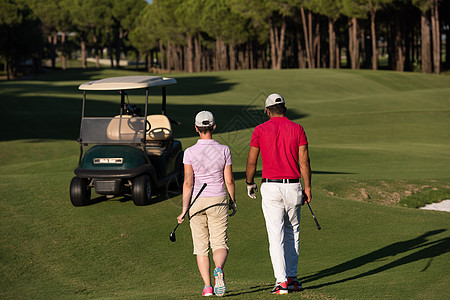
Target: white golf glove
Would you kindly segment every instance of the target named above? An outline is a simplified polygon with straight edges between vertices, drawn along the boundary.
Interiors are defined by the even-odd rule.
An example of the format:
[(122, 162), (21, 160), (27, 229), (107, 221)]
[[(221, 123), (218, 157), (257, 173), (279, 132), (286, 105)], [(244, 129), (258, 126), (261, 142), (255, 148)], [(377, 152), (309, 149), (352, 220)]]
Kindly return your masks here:
[(256, 199), (257, 184), (255, 183), (251, 184), (247, 184), (247, 192), (249, 197), (253, 199)]

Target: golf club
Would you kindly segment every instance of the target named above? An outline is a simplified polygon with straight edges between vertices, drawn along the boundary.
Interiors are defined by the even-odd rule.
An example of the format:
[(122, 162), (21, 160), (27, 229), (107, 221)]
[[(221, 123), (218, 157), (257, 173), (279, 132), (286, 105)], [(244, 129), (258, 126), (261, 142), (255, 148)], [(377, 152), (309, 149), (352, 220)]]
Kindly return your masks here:
[(316, 217), (313, 212), (309, 203), (310, 202), (306, 202), (309, 208), (309, 210), (310, 210), (314, 220), (316, 224), (318, 230), (321, 230), (321, 227), (318, 222)]
[[(207, 185), (205, 182), (194, 199), (189, 205), (187, 210), (186, 211), (183, 216), (183, 220), (184, 218), (193, 204), (197, 199), (200, 195)], [(174, 229), (169, 235), (170, 241), (175, 242), (176, 240), (175, 232), (178, 227), (181, 223), (178, 223)]]

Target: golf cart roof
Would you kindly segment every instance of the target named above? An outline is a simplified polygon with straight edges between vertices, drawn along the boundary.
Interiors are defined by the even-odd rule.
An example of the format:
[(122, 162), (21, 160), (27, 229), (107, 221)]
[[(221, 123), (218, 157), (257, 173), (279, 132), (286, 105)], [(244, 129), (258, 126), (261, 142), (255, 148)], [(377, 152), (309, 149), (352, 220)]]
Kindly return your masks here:
[(176, 79), (172, 78), (166, 78), (158, 76), (125, 76), (121, 77), (112, 77), (94, 81), (87, 82), (80, 85), (78, 89), (82, 90), (122, 90), (139, 89), (151, 87), (164, 86), (177, 83)]

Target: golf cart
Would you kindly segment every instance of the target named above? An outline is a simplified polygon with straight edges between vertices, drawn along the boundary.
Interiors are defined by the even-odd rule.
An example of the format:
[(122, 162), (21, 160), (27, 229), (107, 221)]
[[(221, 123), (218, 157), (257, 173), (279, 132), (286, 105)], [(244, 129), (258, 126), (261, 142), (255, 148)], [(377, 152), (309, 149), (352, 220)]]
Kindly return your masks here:
[[(181, 188), (183, 177), (183, 166), (182, 162), (183, 154), (181, 142), (173, 139), (172, 134), (171, 123), (176, 123), (166, 116), (166, 86), (177, 83), (175, 79), (156, 76), (127, 76), (123, 77), (114, 77), (80, 84), (79, 89), (83, 91), (82, 114), (79, 140), (80, 148), (79, 166), (73, 172), (77, 175), (72, 180), (70, 186), (70, 198), (73, 206), (84, 206), (89, 204), (91, 200), (91, 189), (94, 188), (96, 193), (111, 198), (119, 196), (131, 196), (134, 204), (139, 206), (151, 203), (151, 198), (155, 191), (164, 188), (166, 192), (170, 183)], [(86, 117), (85, 112), (87, 91), (114, 91), (120, 95), (120, 114), (112, 117)], [(162, 110), (161, 114), (148, 115), (149, 88), (161, 87), (162, 93)], [(145, 105), (143, 114), (135, 105), (130, 105), (127, 90), (145, 89)], [(90, 147), (83, 155), (83, 147)]]

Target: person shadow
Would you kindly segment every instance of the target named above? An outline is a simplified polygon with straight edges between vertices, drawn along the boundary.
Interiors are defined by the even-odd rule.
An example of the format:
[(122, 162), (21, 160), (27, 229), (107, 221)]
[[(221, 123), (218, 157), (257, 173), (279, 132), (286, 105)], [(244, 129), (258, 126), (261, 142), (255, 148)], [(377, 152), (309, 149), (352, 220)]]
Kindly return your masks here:
[(430, 237), (446, 231), (446, 229), (440, 229), (427, 232), (413, 239), (397, 242), (364, 255), (327, 269), (322, 270), (312, 275), (301, 278), (303, 284), (320, 280), (324, 278), (336, 275), (359, 268), (365, 265), (404, 253), (414, 251), (408, 255), (386, 264), (360, 274), (337, 280), (315, 285), (308, 285), (303, 289), (315, 289), (323, 287), (346, 282), (372, 275), (403, 265), (425, 259), (430, 259), (425, 267), (422, 271), (423, 273), (429, 267), (433, 258), (450, 251), (450, 237), (448, 237), (433, 241), (429, 241)]
[[(445, 229), (440, 229), (427, 232), (417, 237), (412, 239), (394, 243), (364, 255), (327, 269), (320, 271), (315, 274), (301, 278), (303, 285), (303, 290), (310, 290), (341, 283), (361, 278), (383, 272), (406, 264), (425, 259), (430, 259), (422, 271), (426, 271), (431, 264), (432, 259), (445, 253), (450, 251), (450, 237), (448, 237), (433, 241), (429, 241), (430, 237), (448, 231)], [(308, 286), (308, 284), (321, 279), (343, 273), (377, 261), (382, 261), (388, 257), (395, 256), (402, 253), (410, 252), (415, 251), (408, 255), (391, 262), (384, 265), (363, 273), (342, 279), (314, 285)], [(231, 290), (227, 292), (227, 296), (236, 296), (256, 293), (271, 290), (274, 284), (263, 284), (241, 289)]]

